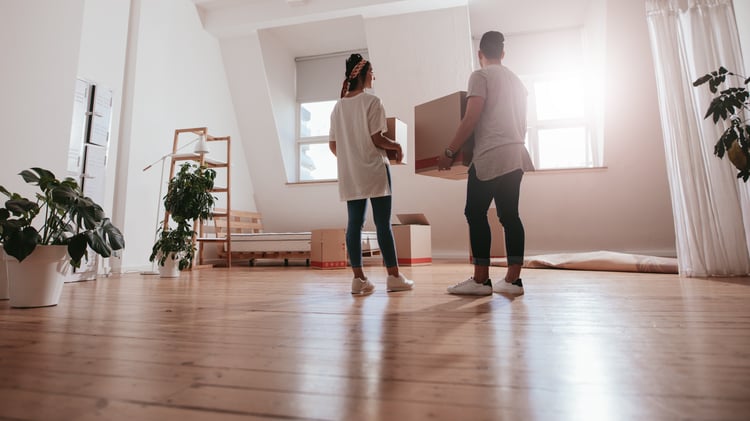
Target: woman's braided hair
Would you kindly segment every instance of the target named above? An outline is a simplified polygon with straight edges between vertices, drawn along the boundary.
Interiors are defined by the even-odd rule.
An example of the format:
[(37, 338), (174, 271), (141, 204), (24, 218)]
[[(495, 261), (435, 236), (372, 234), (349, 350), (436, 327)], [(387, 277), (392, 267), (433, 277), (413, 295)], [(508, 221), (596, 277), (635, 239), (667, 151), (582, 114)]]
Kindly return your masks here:
[(364, 84), (365, 79), (371, 65), (368, 60), (364, 59), (360, 54), (355, 53), (350, 55), (346, 62), (345, 80), (344, 80), (341, 92), (341, 97), (345, 96), (347, 92), (359, 88), (359, 86)]

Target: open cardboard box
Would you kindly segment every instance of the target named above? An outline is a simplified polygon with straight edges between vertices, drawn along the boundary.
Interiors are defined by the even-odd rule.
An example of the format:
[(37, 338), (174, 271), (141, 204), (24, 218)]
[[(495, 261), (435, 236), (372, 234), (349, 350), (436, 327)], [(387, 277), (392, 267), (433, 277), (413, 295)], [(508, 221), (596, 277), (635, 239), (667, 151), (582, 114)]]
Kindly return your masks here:
[(458, 153), (451, 169), (444, 171), (438, 171), (438, 161), (453, 138), (466, 110), (466, 91), (459, 91), (440, 98), (415, 106), (415, 146), (414, 157), (416, 174), (452, 179), (467, 179), (473, 148), (473, 134)]
[(392, 225), (397, 254), (397, 258), (398, 264), (402, 266), (425, 265), (432, 263), (431, 248), (431, 227), (425, 215), (420, 213), (415, 213), (411, 214), (396, 214), (399, 224)]

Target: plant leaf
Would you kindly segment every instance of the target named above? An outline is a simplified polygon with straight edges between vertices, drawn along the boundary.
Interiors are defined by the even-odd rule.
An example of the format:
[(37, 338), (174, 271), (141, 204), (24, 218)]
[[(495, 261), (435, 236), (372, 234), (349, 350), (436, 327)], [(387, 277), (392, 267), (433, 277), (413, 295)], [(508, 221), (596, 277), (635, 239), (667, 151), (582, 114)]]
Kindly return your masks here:
[(86, 235), (82, 233), (72, 237), (68, 243), (67, 247), (68, 253), (70, 257), (70, 262), (73, 267), (78, 268), (80, 267), (81, 260), (86, 253), (87, 244), (88, 244)]

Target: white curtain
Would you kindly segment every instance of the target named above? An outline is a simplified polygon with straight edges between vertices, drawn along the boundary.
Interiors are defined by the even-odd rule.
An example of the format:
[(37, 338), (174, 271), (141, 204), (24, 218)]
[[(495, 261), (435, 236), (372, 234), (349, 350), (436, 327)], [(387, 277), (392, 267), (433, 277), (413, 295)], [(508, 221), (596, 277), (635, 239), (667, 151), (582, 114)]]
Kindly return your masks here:
[(692, 82), (699, 77), (722, 66), (733, 72), (744, 75), (737, 25), (731, 0), (646, 0), (646, 11), (656, 75), (659, 101), (676, 233), (678, 264), (680, 275), (693, 277), (716, 276), (742, 276), (750, 274), (750, 183), (744, 183), (736, 178), (736, 170), (726, 157), (720, 159), (714, 155), (714, 145), (723, 131), (724, 126), (714, 124), (712, 119), (703, 118), (713, 95), (706, 86), (693, 87)]

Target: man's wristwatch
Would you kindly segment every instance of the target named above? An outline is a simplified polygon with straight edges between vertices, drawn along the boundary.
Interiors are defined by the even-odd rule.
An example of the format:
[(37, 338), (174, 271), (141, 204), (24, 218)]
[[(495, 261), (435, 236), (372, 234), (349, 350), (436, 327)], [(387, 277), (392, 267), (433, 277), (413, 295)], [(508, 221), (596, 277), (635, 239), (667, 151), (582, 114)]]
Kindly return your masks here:
[(446, 148), (444, 151), (445, 156), (451, 159), (455, 159), (456, 153), (449, 148)]

